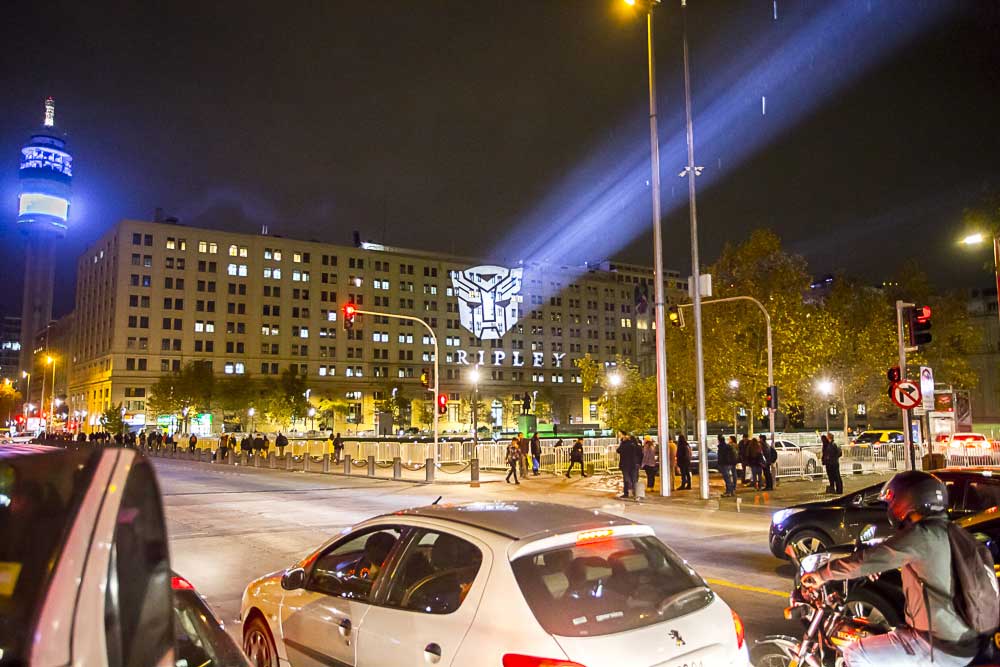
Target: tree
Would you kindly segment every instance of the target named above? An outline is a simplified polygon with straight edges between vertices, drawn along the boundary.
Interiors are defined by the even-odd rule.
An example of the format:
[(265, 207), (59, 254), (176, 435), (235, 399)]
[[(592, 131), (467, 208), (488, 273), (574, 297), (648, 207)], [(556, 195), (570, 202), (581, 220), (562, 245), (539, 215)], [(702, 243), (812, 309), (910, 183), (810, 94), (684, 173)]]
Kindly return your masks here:
[(435, 406), (434, 401), (425, 399), (414, 399), (411, 403), (411, 413), (416, 423), (424, 429), (430, 429), (433, 424)]
[(409, 402), (405, 397), (403, 387), (398, 383), (391, 383), (382, 386), (377, 392), (382, 398), (374, 402), (374, 407), (377, 412), (389, 412), (392, 416), (393, 424), (402, 424)]
[[(489, 401), (484, 399), (480, 392), (476, 413), (478, 426), (481, 430), (484, 426), (488, 428), (491, 423), (491, 414)], [(472, 394), (467, 396), (463, 395), (460, 400), (459, 407), (459, 418), (463, 423), (467, 423), (471, 428), (473, 420), (473, 413), (472, 409), (473, 405)]]
[(657, 423), (656, 380), (654, 376), (643, 377), (639, 371), (638, 367), (626, 358), (619, 355), (616, 359), (616, 372), (622, 379), (620, 385), (605, 392), (599, 401), (599, 406), (605, 417), (605, 421), (612, 430), (633, 433), (642, 433)]
[(287, 429), (294, 420), (305, 416), (309, 408), (309, 404), (305, 396), (306, 388), (306, 379), (304, 375), (299, 375), (295, 368), (286, 368), (277, 379), (272, 378), (267, 380), (262, 387), (262, 409), (268, 420)]
[(350, 411), (350, 404), (345, 398), (339, 397), (330, 397), (324, 396), (319, 399), (317, 410), (318, 415), (325, 420), (329, 420), (329, 429), (335, 432), (338, 417), (346, 418)]
[(157, 417), (161, 415), (180, 416), (185, 408), (189, 408), (189, 414), (211, 411), (215, 389), (215, 378), (212, 372), (210, 362), (194, 361), (185, 365), (181, 371), (161, 376), (151, 388), (147, 408)]
[(592, 357), (590, 353), (586, 353), (584, 357), (580, 358), (574, 359), (573, 363), (579, 369), (580, 373), (582, 388), (584, 394), (589, 394), (594, 388), (603, 384), (604, 376), (604, 369), (603, 365)]
[(174, 374), (161, 376), (151, 387), (147, 402), (147, 410), (152, 413), (154, 420), (161, 415), (179, 415), (182, 408), (182, 400), (178, 386), (178, 376)]
[(122, 414), (122, 403), (106, 408), (102, 415), (102, 421), (105, 431), (111, 434), (123, 434), (125, 430), (125, 426)]
[(7, 415), (9, 419), (15, 413), (20, 412), (22, 399), (20, 393), (8, 382), (4, 382), (0, 384), (0, 414)]

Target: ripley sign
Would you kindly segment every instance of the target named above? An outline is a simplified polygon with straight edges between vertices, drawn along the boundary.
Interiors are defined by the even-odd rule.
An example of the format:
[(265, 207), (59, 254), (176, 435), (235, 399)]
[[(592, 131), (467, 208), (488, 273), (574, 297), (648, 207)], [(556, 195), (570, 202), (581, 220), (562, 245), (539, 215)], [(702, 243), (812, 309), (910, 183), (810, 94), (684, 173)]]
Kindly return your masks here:
[[(461, 349), (454, 352), (453, 363), (464, 365), (486, 365), (501, 366), (508, 355), (504, 350), (494, 350), (488, 353), (484, 350), (475, 351), (471, 353)], [(524, 367), (530, 360), (518, 351), (510, 352), (511, 365), (515, 367)], [(541, 352), (530, 352), (531, 367), (544, 367), (545, 354)], [(566, 353), (551, 352), (552, 362), (552, 367), (561, 369)]]

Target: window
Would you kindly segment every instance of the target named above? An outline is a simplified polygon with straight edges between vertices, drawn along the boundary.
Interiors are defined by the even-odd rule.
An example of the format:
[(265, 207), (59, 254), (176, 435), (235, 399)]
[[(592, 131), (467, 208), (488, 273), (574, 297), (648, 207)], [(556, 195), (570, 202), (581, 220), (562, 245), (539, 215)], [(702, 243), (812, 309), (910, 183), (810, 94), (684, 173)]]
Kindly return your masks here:
[(386, 604), (391, 607), (432, 614), (446, 614), (456, 611), (464, 600), (474, 582), (482, 564), (482, 553), (478, 547), (463, 539), (444, 533), (429, 530), (420, 532), (410, 541), (398, 565), (386, 598)]
[(306, 589), (328, 595), (346, 598), (360, 602), (367, 602), (382, 569), (400, 538), (401, 530), (393, 525), (372, 528), (350, 535), (332, 546), (317, 558), (306, 583)]

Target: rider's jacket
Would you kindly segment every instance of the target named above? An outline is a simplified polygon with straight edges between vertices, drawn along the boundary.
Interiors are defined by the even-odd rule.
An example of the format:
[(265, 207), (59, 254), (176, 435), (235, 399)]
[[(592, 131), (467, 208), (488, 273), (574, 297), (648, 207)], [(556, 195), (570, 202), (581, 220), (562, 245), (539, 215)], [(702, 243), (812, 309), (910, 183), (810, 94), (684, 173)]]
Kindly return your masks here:
[[(900, 568), (905, 599), (905, 617), (908, 626), (925, 633), (930, 629), (935, 640), (962, 645), (975, 640), (976, 633), (968, 627), (958, 613), (953, 602), (955, 587), (952, 573), (951, 552), (946, 518), (933, 517), (907, 525), (880, 544), (859, 551), (846, 558), (832, 561), (818, 572), (822, 580), (842, 580), (858, 578)], [(930, 606), (930, 624), (923, 583), (926, 583), (926, 599)]]

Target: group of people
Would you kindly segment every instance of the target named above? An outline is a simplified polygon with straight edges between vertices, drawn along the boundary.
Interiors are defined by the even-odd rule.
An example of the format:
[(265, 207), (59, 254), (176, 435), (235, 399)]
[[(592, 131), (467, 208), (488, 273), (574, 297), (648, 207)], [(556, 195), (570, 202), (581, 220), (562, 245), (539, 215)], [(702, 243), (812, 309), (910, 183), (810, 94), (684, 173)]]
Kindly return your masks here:
[(645, 489), (652, 491), (659, 471), (659, 461), (657, 448), (650, 437), (646, 437), (641, 445), (635, 436), (621, 432), (617, 452), (619, 456), (619, 467), (623, 475), (623, 489), (622, 498), (632, 497), (638, 500), (639, 494), (638, 486), (640, 469), (646, 473)]
[[(509, 483), (512, 475), (516, 484), (520, 484), (518, 477), (518, 468), (522, 478), (526, 478), (530, 459), (532, 475), (536, 476), (540, 475), (541, 455), (541, 441), (537, 432), (533, 434), (530, 439), (526, 438), (523, 432), (518, 432), (509, 445), (506, 454), (506, 460), (509, 470), (505, 481)], [(581, 459), (581, 471), (582, 469), (582, 457)]]

